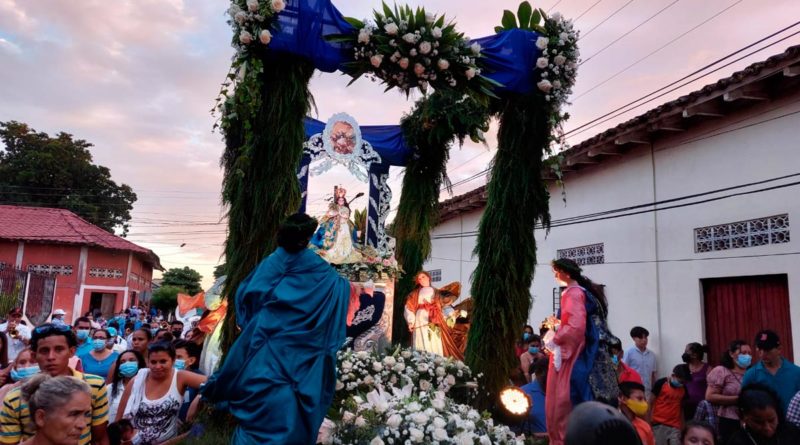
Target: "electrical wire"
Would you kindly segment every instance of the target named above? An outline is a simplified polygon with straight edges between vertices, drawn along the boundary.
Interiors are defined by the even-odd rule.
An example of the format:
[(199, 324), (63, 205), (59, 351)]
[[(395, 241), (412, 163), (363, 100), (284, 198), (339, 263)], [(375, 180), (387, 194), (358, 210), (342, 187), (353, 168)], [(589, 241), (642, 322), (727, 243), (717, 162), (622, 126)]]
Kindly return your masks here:
[(598, 28), (616, 15), (636, 0), (630, 0), (619, 8), (588, 31), (584, 33), (579, 37), (578, 41), (582, 40)]

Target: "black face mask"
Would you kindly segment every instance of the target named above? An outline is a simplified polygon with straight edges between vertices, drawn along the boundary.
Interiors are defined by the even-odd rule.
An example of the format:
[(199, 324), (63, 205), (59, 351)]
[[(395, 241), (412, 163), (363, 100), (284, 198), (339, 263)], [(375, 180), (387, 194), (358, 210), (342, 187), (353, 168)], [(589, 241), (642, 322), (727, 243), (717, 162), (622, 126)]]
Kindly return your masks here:
[(175, 330), (171, 332), (175, 338), (180, 338), (182, 333), (182, 330)]
[(690, 362), (691, 357), (689, 353), (683, 353), (681, 357), (683, 362), (687, 364)]

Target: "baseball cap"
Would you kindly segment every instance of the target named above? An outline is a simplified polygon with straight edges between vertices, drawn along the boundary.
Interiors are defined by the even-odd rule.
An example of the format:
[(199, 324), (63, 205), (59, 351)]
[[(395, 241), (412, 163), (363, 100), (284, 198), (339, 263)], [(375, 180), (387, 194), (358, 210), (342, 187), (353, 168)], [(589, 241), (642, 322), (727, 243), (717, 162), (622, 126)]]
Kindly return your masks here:
[(631, 373), (625, 373), (621, 374), (619, 380), (619, 384), (620, 388), (629, 387), (640, 390), (645, 391), (645, 387), (642, 380), (641, 376), (636, 372)]
[(53, 313), (53, 315), (66, 315), (66, 312), (62, 309), (56, 309)]
[(767, 329), (757, 332), (754, 343), (757, 348), (764, 351), (768, 351), (781, 346), (780, 339), (778, 335), (774, 331)]

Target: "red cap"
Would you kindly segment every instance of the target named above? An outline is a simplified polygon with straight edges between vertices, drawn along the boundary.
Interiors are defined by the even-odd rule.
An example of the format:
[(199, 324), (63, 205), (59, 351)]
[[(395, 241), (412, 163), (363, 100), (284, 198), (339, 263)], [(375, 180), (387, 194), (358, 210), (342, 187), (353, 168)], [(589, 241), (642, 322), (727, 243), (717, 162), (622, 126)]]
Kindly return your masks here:
[(623, 383), (627, 382), (632, 383), (637, 383), (643, 386), (643, 381), (641, 377), (637, 371), (630, 367), (622, 363), (623, 369), (620, 374), (618, 383)]

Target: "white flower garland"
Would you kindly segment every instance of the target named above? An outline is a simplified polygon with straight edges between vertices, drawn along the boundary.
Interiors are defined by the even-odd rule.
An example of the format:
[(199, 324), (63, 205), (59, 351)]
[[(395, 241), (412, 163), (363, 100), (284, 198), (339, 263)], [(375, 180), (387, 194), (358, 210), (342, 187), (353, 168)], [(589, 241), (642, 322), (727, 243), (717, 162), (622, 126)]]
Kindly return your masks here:
[(545, 96), (546, 101), (553, 102), (556, 109), (566, 103), (576, 79), (579, 58), (580, 54), (577, 45), (578, 33), (574, 28), (571, 20), (564, 19), (560, 13), (556, 13), (545, 19), (545, 28), (548, 35), (539, 37), (536, 42), (536, 47), (543, 52), (536, 62), (537, 87)]
[(234, 34), (239, 37), (234, 42), (234, 46), (238, 51), (240, 55), (251, 45), (260, 43), (265, 46), (269, 45), (273, 36), (270, 27), (275, 16), (286, 8), (285, 0), (233, 0), (228, 12), (230, 19), (229, 23), (234, 27)]

